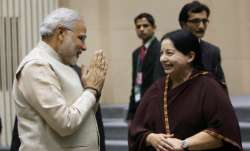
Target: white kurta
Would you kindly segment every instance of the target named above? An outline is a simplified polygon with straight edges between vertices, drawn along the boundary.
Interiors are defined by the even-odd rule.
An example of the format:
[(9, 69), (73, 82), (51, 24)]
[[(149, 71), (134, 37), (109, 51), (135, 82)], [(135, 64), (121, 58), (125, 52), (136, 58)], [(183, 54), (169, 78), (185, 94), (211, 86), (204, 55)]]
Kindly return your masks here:
[(96, 100), (93, 94), (87, 90), (83, 90), (80, 79), (76, 72), (69, 66), (62, 63), (56, 52), (48, 45), (44, 42), (40, 42), (37, 47), (32, 50), (24, 59), (19, 66), (17, 70), (13, 86), (13, 98), (16, 104), (17, 113), (19, 125), (18, 125), (21, 142), (20, 151), (99, 151), (99, 135), (95, 117), (94, 108)]

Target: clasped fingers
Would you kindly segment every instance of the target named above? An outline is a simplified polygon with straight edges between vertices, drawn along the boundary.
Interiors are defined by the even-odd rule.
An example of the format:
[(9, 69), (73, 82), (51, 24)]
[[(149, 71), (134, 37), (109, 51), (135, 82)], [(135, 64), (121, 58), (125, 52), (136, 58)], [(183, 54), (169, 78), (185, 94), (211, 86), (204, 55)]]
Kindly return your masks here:
[(170, 135), (162, 134), (161, 134), (152, 133), (148, 135), (147, 140), (149, 144), (153, 146), (156, 150), (161, 151), (170, 151), (174, 149), (167, 141), (167, 138), (172, 137), (171, 133)]
[(85, 85), (85, 87), (91, 87), (97, 90), (99, 91), (97, 92), (101, 92), (105, 79), (107, 73), (108, 65), (105, 57), (102, 50), (98, 50), (100, 51), (96, 51), (91, 62), (89, 67), (85, 73), (82, 77), (82, 81), (84, 81)]
[(99, 50), (98, 52), (97, 50), (94, 56), (94, 58), (91, 63), (91, 67), (99, 69), (101, 72), (106, 73), (103, 75), (107, 75), (106, 74), (108, 67), (107, 61), (102, 50)]

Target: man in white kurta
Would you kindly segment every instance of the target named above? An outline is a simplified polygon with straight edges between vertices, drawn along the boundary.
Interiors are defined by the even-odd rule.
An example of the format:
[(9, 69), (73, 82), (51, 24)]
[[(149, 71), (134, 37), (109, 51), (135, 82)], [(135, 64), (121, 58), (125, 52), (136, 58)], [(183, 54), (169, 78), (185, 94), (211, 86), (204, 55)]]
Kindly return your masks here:
[[(96, 52), (89, 67), (86, 72), (82, 71), (82, 78), (80, 79), (76, 72), (68, 65), (74, 65), (82, 51), (86, 50), (85, 40), (86, 34), (86, 28), (82, 19), (77, 13), (69, 9), (61, 8), (51, 13), (44, 21), (40, 28), (42, 40), (23, 60), (20, 64), (16, 72), (13, 87), (13, 96), (16, 106), (18, 121), (19, 134), (21, 142), (20, 151), (99, 151), (99, 136), (98, 129), (95, 117), (95, 106), (97, 105), (96, 96), (99, 95), (102, 89), (107, 69), (105, 58), (101, 50)], [(82, 87), (82, 81), (86, 87)]]

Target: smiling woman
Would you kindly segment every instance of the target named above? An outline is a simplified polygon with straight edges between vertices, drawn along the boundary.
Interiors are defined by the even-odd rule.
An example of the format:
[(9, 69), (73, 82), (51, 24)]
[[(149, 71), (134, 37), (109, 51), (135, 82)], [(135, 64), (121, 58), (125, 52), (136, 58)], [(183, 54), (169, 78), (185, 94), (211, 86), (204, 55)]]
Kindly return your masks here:
[[(169, 33), (164, 36), (163, 36), (162, 40), (161, 51), (161, 55), (160, 59), (165, 70), (165, 73), (170, 75), (173, 78), (177, 78), (181, 76), (187, 76), (187, 79), (188, 78), (194, 68), (199, 69), (203, 69), (203, 66), (200, 59), (201, 55), (199, 49), (199, 42), (197, 38), (189, 33), (190, 32), (183, 32), (177, 31), (175, 32)], [(175, 37), (172, 37), (172, 40), (168, 39), (169, 35), (175, 35)], [(179, 81), (182, 82), (182, 80)]]
[(165, 69), (166, 77), (155, 82), (144, 95), (131, 126), (129, 130), (130, 147), (131, 151), (151, 151), (160, 150), (162, 151), (169, 150), (173, 151), (186, 150), (237, 151), (242, 151), (240, 132), (238, 122), (229, 98), (226, 92), (224, 85), (216, 81), (214, 77), (208, 72), (203, 70), (200, 58), (199, 49), (199, 41), (192, 33), (184, 30), (178, 30), (166, 34), (162, 39), (161, 61)]

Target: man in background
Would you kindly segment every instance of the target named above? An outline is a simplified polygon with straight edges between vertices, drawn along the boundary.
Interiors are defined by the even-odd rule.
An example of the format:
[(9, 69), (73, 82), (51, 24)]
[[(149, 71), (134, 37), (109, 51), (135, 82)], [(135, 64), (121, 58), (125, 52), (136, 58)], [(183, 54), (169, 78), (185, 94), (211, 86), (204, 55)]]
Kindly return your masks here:
[(179, 23), (181, 27), (182, 28), (188, 30), (194, 34), (194, 35), (200, 39), (200, 46), (202, 58), (202, 62), (205, 69), (214, 74), (218, 81), (225, 83), (225, 78), (223, 70), (221, 66), (221, 56), (219, 47), (216, 46), (206, 41), (202, 40), (204, 36), (209, 22), (210, 10), (206, 5), (201, 3), (198, 1), (194, 1), (184, 5), (181, 10), (179, 16)]
[(135, 114), (137, 108), (143, 95), (148, 88), (150, 87), (153, 82), (163, 76), (164, 76), (164, 72), (162, 67), (160, 63), (160, 47), (161, 49), (160, 43), (156, 37), (155, 38), (155, 34), (156, 26), (155, 21), (152, 15), (148, 13), (142, 13), (137, 16), (136, 16), (134, 20), (135, 28), (138, 38), (142, 41), (142, 43), (138, 48), (133, 51), (132, 58), (132, 86), (129, 105), (127, 117), (128, 122), (128, 126), (129, 126), (131, 121), (132, 121)]
[(0, 136), (2, 131), (2, 127), (1, 116), (0, 118)]

